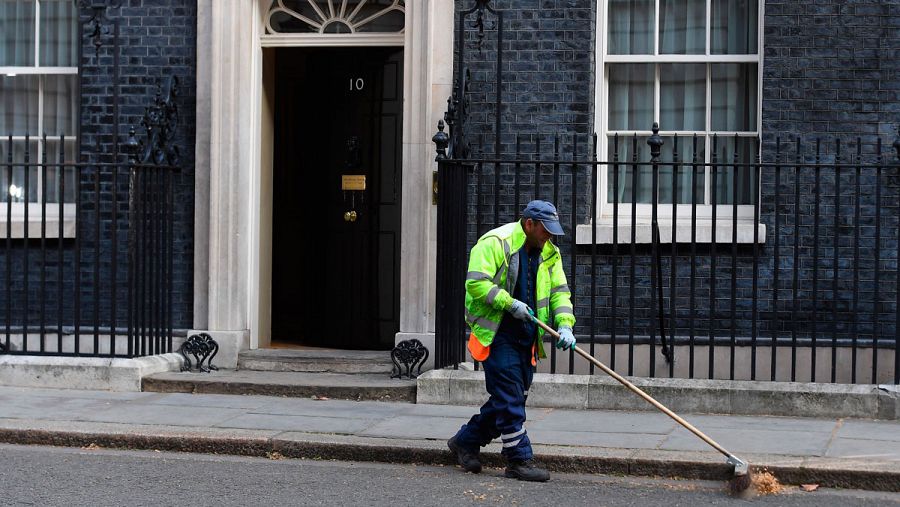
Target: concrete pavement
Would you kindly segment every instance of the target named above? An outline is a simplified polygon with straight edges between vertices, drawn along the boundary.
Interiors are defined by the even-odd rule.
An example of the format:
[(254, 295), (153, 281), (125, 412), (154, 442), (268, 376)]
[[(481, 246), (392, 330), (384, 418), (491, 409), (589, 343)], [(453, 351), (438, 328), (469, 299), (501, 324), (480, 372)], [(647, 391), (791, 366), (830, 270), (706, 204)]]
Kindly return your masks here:
[[(0, 442), (15, 443), (154, 449), (262, 456), (276, 452), (292, 458), (345, 459), (409, 463), (454, 464), (444, 442), (478, 409), (473, 406), (440, 405), (206, 394), (95, 391), (5, 387), (0, 392)], [(702, 415), (680, 414), (718, 442), (753, 465), (768, 467), (784, 482), (900, 492), (900, 422), (856, 419)], [(661, 413), (529, 407), (527, 428), (540, 462), (555, 471), (726, 479), (731, 473), (722, 456)], [(486, 465), (501, 466), (498, 443), (483, 450)]]

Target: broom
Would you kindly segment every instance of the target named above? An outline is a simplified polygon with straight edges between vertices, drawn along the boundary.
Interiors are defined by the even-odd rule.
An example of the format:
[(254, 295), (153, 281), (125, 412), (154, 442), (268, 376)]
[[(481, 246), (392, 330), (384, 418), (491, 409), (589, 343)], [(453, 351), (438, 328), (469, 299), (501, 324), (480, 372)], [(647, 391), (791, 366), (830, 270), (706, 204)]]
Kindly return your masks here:
[[(733, 466), (733, 476), (729, 483), (729, 488), (732, 493), (739, 493), (748, 489), (752, 482), (752, 477), (749, 464), (734, 455), (691, 424), (640, 389), (623, 377), (577, 346), (573, 346), (574, 351), (589, 361), (649, 403), (670, 417), (685, 428), (693, 433), (726, 457), (727, 464)], [(560, 336), (556, 331), (532, 315), (533, 321), (553, 337), (559, 340)]]

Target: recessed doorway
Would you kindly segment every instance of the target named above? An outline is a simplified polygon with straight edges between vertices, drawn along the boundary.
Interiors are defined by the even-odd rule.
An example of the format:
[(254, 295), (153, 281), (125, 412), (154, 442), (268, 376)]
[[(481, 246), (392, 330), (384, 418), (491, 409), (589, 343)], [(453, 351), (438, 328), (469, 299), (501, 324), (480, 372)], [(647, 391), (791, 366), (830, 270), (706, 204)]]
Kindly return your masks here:
[(402, 47), (358, 47), (350, 48), (276, 48), (273, 52), (275, 75), (272, 238), (272, 342), (335, 348), (379, 350), (393, 348), (395, 335), (399, 331), (400, 221), (403, 61)]

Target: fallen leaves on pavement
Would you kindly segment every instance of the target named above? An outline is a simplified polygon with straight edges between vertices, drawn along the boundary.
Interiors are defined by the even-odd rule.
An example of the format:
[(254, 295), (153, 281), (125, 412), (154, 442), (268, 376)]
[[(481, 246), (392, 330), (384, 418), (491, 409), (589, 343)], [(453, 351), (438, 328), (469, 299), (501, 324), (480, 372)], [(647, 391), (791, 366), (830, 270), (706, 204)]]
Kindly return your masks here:
[(89, 445), (80, 447), (83, 450), (96, 450), (101, 449), (101, 447), (95, 443), (90, 443)]
[(761, 495), (773, 495), (781, 493), (784, 489), (784, 487), (773, 474), (766, 469), (754, 471), (752, 479), (753, 486), (757, 493)]
[(282, 460), (286, 459), (285, 456), (280, 453), (276, 451), (271, 451), (273, 452), (268, 452), (266, 455), (268, 459), (273, 460)]
[(810, 492), (816, 491), (819, 487), (819, 485), (817, 484), (801, 484), (801, 486), (800, 486), (803, 491)]

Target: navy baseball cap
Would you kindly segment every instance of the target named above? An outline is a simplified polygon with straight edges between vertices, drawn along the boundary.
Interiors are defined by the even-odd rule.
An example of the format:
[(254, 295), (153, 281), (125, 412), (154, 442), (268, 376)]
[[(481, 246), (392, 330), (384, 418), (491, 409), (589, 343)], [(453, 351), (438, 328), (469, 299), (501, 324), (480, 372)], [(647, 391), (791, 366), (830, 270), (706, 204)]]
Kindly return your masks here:
[(564, 232), (560, 224), (557, 210), (553, 204), (547, 201), (539, 200), (533, 200), (527, 204), (523, 212), (523, 218), (537, 220), (541, 221), (547, 231), (553, 235), (564, 235)]

